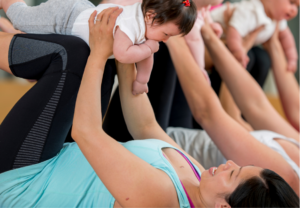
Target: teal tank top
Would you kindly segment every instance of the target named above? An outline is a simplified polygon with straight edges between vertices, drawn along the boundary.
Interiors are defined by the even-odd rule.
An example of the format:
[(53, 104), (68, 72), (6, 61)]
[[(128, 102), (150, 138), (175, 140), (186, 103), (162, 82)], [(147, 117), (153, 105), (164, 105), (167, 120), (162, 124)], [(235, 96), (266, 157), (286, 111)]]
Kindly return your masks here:
[[(9, 207), (66, 207), (99, 207), (112, 208), (115, 202), (114, 198), (106, 188), (94, 171), (80, 150), (76, 143), (69, 143), (64, 145), (62, 149), (57, 156), (44, 162), (29, 166), (5, 172), (0, 175), (0, 208)], [(133, 141), (121, 143), (125, 148), (154, 167), (163, 171), (169, 176), (175, 186), (179, 201), (180, 207), (185, 208), (190, 207), (188, 199), (177, 175), (174, 169), (167, 159), (163, 155), (161, 150), (168, 147), (176, 149), (176, 148), (167, 143), (160, 140), (152, 139)], [(197, 166), (193, 165), (198, 173), (201, 174)]]

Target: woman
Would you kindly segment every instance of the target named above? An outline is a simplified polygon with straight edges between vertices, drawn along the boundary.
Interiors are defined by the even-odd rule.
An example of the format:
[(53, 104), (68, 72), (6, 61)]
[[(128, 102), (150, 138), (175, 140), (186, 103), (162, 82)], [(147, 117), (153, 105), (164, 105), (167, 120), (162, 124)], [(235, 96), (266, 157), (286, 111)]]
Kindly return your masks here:
[[(251, 134), (255, 137), (275, 137), (276, 143), (268, 139), (270, 143), (268, 146), (277, 151), (276, 153), (252, 137), (240, 136), (237, 128), (232, 129), (232, 136), (227, 135), (227, 130), (223, 134), (221, 129), (226, 127), (229, 129), (233, 128), (228, 119), (222, 118), (223, 110), (219, 110), (218, 102), (214, 103), (212, 94), (205, 94), (204, 85), (196, 75), (193, 64), (187, 55), (183, 57), (186, 62), (180, 60), (178, 51), (184, 51), (184, 45), (178, 40), (170, 46), (169, 46), (176, 70), (190, 107), (198, 123), (201, 124), (211, 138), (226, 158), (231, 159), (240, 164), (253, 164), (262, 167), (267, 167), (279, 173), (279, 169), (286, 167), (285, 170), (289, 170), (290, 174), (285, 178), (290, 181), (289, 183), (298, 194), (299, 188), (299, 145), (298, 141), (299, 135), (273, 108), (260, 88), (238, 64), (221, 44), (213, 35), (210, 31), (208, 27), (204, 27), (203, 34), (207, 47), (208, 47), (219, 72), (232, 93), (239, 107), (246, 118), (255, 130), (267, 130), (282, 134), (280, 135), (270, 132), (255, 132)], [(184, 139), (189, 139), (187, 135), (191, 135), (197, 136), (209, 142), (206, 135), (198, 136), (201, 134), (195, 132), (169, 129), (169, 133), (175, 137), (180, 135), (183, 137), (175, 140), (185, 144), (185, 150), (189, 149), (189, 152), (196, 156), (199, 151), (194, 148), (188, 147), (188, 144), (198, 145), (201, 143), (203, 149), (210, 147), (215, 148), (208, 145), (203, 141), (192, 140), (185, 143)], [(275, 35), (271, 40), (270, 47), (273, 47), (270, 51), (272, 56), (283, 52), (272, 46), (277, 47), (278, 41)], [(280, 153), (286, 160), (273, 160), (274, 158), (261, 155), (260, 151), (265, 152), (274, 152), (269, 154), (269, 156)], [(204, 124), (208, 121), (212, 122), (214, 115), (218, 115), (217, 120), (213, 122), (215, 126)], [(273, 58), (276, 67), (282, 60)], [(220, 122), (220, 126), (216, 125)]]
[[(174, 39), (167, 44), (169, 48), (172, 59), (170, 58), (168, 49), (163, 45), (155, 58), (160, 58), (164, 60), (164, 65), (158, 67), (156, 60), (152, 77), (149, 86), (150, 92), (149, 98), (157, 109), (154, 108), (156, 118), (160, 119), (160, 124), (178, 143), (185, 150), (199, 161), (203, 162), (208, 159), (213, 162), (218, 160), (218, 164), (214, 163), (215, 167), (224, 161), (224, 157), (232, 160), (241, 165), (253, 164), (257, 166), (270, 169), (280, 174), (293, 188), (298, 194), (299, 190), (299, 146), (298, 139), (299, 135), (272, 107), (261, 89), (237, 63), (230, 54), (212, 34), (208, 33), (209, 41), (207, 39), (206, 44), (215, 49), (210, 53), (214, 54), (214, 60), (218, 65), (218, 69), (222, 72), (220, 76), (226, 76), (225, 82), (232, 87), (229, 89), (236, 93), (234, 97), (245, 116), (255, 130), (268, 130), (274, 132), (261, 132), (241, 134), (240, 126), (238, 126), (225, 115), (223, 110), (211, 89), (205, 85), (198, 72), (199, 70), (192, 59), (190, 54), (186, 46), (181, 39)], [(178, 129), (166, 129), (170, 119), (171, 109), (168, 101), (171, 100), (171, 107), (175, 86), (170, 84), (172, 76), (175, 84), (176, 80), (176, 75), (173, 68), (173, 62), (181, 84), (185, 87), (184, 91), (193, 114), (199, 124), (207, 131), (208, 135), (204, 132), (193, 131)], [(120, 140), (125, 141), (130, 138), (124, 130), (120, 110), (118, 107), (118, 93), (115, 94), (110, 105), (105, 122), (106, 131), (111, 135)], [(259, 137), (268, 137), (268, 147), (262, 141)], [(113, 131), (112, 124), (117, 125), (120, 131)], [(216, 149), (215, 145), (211, 142), (210, 138), (214, 141), (220, 151), (211, 151)], [(155, 83), (157, 88), (151, 88), (151, 83)], [(186, 121), (184, 121), (179, 126), (184, 127)], [(277, 50), (272, 50), (272, 55), (277, 52)], [(179, 124), (180, 116), (175, 123)], [(169, 82), (167, 85), (164, 79)], [(277, 40), (275, 36), (273, 40)], [(274, 65), (279, 65), (275, 62)], [(274, 58), (275, 61), (279, 59)]]
[[(263, 206), (298, 206), (298, 199), (289, 186), (276, 174), (271, 171), (252, 166), (240, 167), (230, 161), (216, 169), (204, 170), (202, 166), (182, 150), (176, 144), (159, 126), (156, 121), (150, 104), (145, 94), (137, 96), (131, 95), (131, 84), (137, 74), (133, 65), (124, 65), (118, 64), (122, 105), (126, 121), (129, 129), (134, 138), (143, 140), (120, 144), (106, 134), (101, 127), (102, 123), (101, 106), (101, 87), (106, 59), (112, 54), (112, 45), (113, 41), (112, 32), (115, 21), (119, 13), (109, 9), (97, 16), (97, 21), (94, 25), (95, 13), (90, 17), (90, 44), (91, 52), (84, 73), (76, 104), (72, 134), (77, 143), (66, 144), (58, 154), (50, 159), (40, 163), (5, 172), (0, 175), (0, 201), (2, 207), (34, 206), (87, 207), (91, 206), (114, 207), (188, 207)], [(8, 63), (4, 59), (8, 52), (1, 57), (0, 67), (9, 71)], [(286, 188), (284, 193), (277, 197), (278, 189)], [(4, 51), (8, 51), (8, 45), (1, 41)], [(19, 48), (10, 48), (10, 55)], [(42, 77), (39, 82), (53, 75)], [(157, 139), (144, 140), (147, 138), (159, 138)], [(254, 196), (254, 201), (248, 196)], [(3, 37), (6, 41), (10, 38)], [(1, 140), (7, 139), (1, 136)], [(265, 182), (270, 186), (266, 187)], [(33, 102), (29, 98), (28, 102)], [(255, 187), (261, 191), (256, 191)]]

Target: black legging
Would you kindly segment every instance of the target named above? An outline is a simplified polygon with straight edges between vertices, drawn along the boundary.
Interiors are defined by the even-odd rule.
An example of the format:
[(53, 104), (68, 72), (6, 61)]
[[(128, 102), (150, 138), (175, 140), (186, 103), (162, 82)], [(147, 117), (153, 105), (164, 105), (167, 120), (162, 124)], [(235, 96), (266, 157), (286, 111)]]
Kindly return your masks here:
[[(16, 76), (28, 79), (35, 79), (39, 81), (15, 104), (0, 126), (0, 173), (13, 169), (42, 162), (55, 156), (61, 149), (71, 128), (77, 94), (83, 73), (90, 51), (85, 42), (78, 38), (71, 36), (22, 34), (14, 36), (9, 49), (9, 62), (12, 73)], [(115, 71), (115, 65), (113, 60), (109, 60), (106, 66), (101, 90), (102, 100), (102, 113), (104, 116), (108, 104), (113, 83)]]
[[(149, 86), (149, 91), (148, 96), (153, 108), (157, 120), (161, 127), (166, 131), (167, 127), (172, 126), (174, 127), (195, 128), (201, 129), (201, 126), (194, 121), (192, 114), (185, 97), (176, 74), (168, 49), (165, 44), (161, 43), (159, 51), (154, 56), (154, 64), (152, 73), (148, 84)], [(107, 134), (108, 134), (119, 141), (125, 142), (133, 139), (127, 129), (122, 113), (118, 89), (112, 98), (103, 127)], [(262, 86), (266, 78), (269, 69), (271, 65), (269, 56), (265, 51), (255, 46), (248, 54), (250, 57), (250, 61), (247, 69), (258, 82)], [(212, 86), (218, 94), (221, 83), (221, 79), (214, 69), (214, 71), (211, 76)]]
[[(247, 70), (262, 88), (264, 84), (268, 74), (269, 70), (271, 67), (271, 61), (269, 56), (267, 52), (263, 49), (259, 47), (253, 47), (247, 54), (250, 60), (247, 66)], [(220, 88), (222, 81), (222, 80), (217, 71), (213, 68), (210, 77), (212, 84), (212, 86), (216, 93), (219, 94)]]
[[(151, 76), (148, 84), (149, 88), (148, 96), (154, 111), (156, 119), (162, 128), (166, 130), (169, 125), (173, 100), (175, 96), (175, 92), (177, 76), (167, 47), (164, 43), (160, 43), (160, 48), (158, 52), (154, 54), (154, 64)], [(103, 128), (106, 133), (119, 141), (125, 142), (133, 139), (129, 133), (126, 126), (121, 107), (118, 88), (117, 89), (110, 103), (108, 111), (103, 124)]]

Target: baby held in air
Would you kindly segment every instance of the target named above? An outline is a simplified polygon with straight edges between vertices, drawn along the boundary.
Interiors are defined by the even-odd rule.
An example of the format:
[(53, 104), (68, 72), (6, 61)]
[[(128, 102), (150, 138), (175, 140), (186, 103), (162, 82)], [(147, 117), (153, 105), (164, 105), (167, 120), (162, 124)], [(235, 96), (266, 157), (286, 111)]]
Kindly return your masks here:
[(279, 39), (284, 50), (288, 63), (287, 70), (295, 72), (297, 68), (297, 64), (298, 56), (296, 46), (293, 35), (287, 25), (287, 20), (293, 19), (298, 14), (299, 0), (242, 0), (241, 2), (229, 4), (233, 10), (233, 14), (227, 25), (224, 19), (224, 13), (226, 10), (226, 6), (224, 5), (215, 9), (211, 12), (211, 16), (214, 21), (220, 23), (227, 31), (226, 42), (229, 49), (239, 62), (245, 67), (247, 66), (249, 59), (245, 50), (242, 44), (242, 38), (246, 36), (254, 30), (264, 26), (256, 38), (254, 45), (259, 45), (269, 40), (275, 31), (278, 22), (279, 30)]
[[(147, 84), (149, 80), (153, 65), (153, 54), (159, 50), (159, 41), (167, 41), (169, 37), (181, 34), (185, 35), (189, 33), (193, 26), (197, 16), (196, 7), (193, 2), (178, 0), (143, 0), (142, 3), (139, 2), (132, 5), (123, 6), (114, 4), (101, 4), (96, 7), (87, 0), (51, 0), (34, 7), (28, 7), (24, 1), (16, 2), (13, 0), (0, 0), (5, 11), (15, 28), (27, 33), (73, 35), (79, 37), (89, 44), (89, 32), (88, 21), (91, 15), (96, 10), (98, 14), (103, 10), (110, 7), (118, 7), (123, 8), (123, 12), (118, 17), (113, 31), (114, 35), (113, 56), (109, 58), (115, 58), (122, 63), (136, 63), (137, 71), (136, 79), (133, 84), (133, 88), (132, 93), (135, 95), (148, 92), (148, 88)], [(96, 18), (95, 21), (101, 21)]]

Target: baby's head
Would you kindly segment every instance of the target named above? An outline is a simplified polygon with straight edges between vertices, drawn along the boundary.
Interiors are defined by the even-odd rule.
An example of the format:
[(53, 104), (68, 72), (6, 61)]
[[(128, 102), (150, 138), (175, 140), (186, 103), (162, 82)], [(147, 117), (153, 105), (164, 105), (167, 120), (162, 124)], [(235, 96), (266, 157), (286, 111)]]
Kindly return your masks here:
[(290, 20), (297, 16), (300, 0), (261, 0), (264, 6), (266, 14), (272, 19), (277, 21), (286, 20)]
[(215, 6), (221, 4), (224, 0), (194, 0), (195, 3), (198, 10), (205, 7), (210, 6), (208, 5)]
[(169, 37), (181, 34), (184, 35), (188, 34), (191, 30), (195, 22), (197, 16), (197, 12), (195, 4), (190, 0), (186, 0), (191, 5), (188, 5), (181, 0), (143, 0), (142, 7), (146, 25), (146, 38), (149, 39), (159, 41), (167, 41)]

